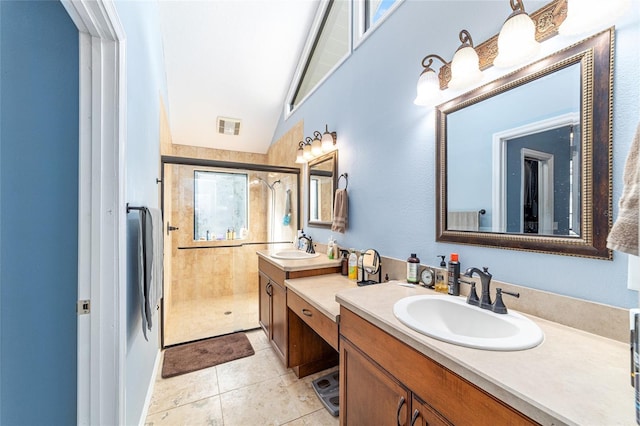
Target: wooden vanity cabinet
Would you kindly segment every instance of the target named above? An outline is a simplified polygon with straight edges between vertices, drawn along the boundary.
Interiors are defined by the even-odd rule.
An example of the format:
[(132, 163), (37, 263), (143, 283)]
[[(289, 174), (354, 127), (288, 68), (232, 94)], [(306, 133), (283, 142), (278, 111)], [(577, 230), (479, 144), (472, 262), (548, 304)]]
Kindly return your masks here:
[(367, 424), (426, 425), (533, 425), (537, 423), (466, 380), (345, 308), (341, 306), (340, 339), (340, 422), (341, 426)]
[(300, 348), (306, 345), (299, 344), (303, 339), (308, 340), (306, 328), (294, 327), (293, 333), (290, 330), (289, 314), (287, 303), (287, 290), (284, 283), (286, 279), (297, 278), (334, 273), (339, 272), (340, 266), (334, 267), (295, 271), (286, 271), (260, 257), (259, 259), (259, 323), (265, 332), (270, 343), (285, 367), (294, 368), (299, 366), (301, 356), (294, 351), (294, 359), (290, 361), (290, 348)]
[(261, 326), (265, 332), (271, 345), (285, 366), (288, 366), (288, 354), (287, 345), (288, 333), (286, 291), (284, 284), (286, 277), (285, 271), (279, 269), (273, 265), (259, 258), (259, 279), (260, 283), (259, 302), (259, 321)]

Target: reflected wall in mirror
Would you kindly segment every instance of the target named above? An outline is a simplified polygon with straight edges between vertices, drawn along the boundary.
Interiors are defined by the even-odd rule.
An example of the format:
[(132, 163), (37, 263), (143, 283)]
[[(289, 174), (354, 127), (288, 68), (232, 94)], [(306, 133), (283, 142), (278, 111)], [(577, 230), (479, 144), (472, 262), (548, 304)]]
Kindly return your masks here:
[(598, 258), (611, 259), (611, 251), (606, 248), (606, 240), (611, 224), (611, 118), (613, 29), (610, 29), (439, 106), (437, 110), (437, 241), (443, 241)]
[(335, 190), (337, 186), (337, 174), (338, 154), (336, 150), (310, 161), (308, 167), (307, 191), (308, 197), (308, 225), (318, 227), (331, 227), (333, 219), (333, 205)]

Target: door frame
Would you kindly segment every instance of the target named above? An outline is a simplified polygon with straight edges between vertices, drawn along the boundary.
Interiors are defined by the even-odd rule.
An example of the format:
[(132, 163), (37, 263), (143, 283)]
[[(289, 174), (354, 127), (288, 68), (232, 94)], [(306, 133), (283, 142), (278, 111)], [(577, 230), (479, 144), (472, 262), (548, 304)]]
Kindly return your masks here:
[(77, 423), (81, 425), (102, 424), (124, 424), (126, 408), (125, 390), (126, 330), (126, 262), (124, 258), (126, 235), (125, 178), (126, 114), (125, 33), (112, 0), (60, 0), (79, 31), (79, 186), (78, 300), (90, 300), (90, 314), (77, 316)]
[(506, 198), (507, 178), (506, 168), (507, 164), (507, 144), (509, 140), (545, 131), (570, 125), (579, 125), (580, 121), (580, 114), (573, 112), (546, 119), (516, 127), (492, 134), (492, 165), (493, 169), (492, 192), (492, 229), (496, 232), (506, 232), (507, 225), (506, 212), (506, 208), (507, 202)]

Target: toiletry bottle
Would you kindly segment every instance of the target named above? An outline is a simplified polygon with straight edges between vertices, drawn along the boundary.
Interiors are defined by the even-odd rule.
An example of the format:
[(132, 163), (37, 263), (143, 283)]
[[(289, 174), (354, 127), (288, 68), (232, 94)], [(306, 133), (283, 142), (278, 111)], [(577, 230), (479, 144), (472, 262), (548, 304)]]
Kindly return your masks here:
[(358, 255), (357, 270), (357, 282), (361, 282), (365, 280), (364, 273), (364, 268), (363, 264), (364, 260), (364, 254), (366, 250), (362, 249), (364, 250), (361, 250), (359, 256)]
[(460, 264), (458, 261), (458, 253), (451, 253), (450, 258), (448, 265), (448, 294), (450, 295), (459, 296), (460, 293), (459, 288), (459, 284)]
[(420, 261), (417, 257), (415, 253), (412, 253), (410, 257), (407, 260), (406, 279), (408, 283), (412, 283), (414, 284), (418, 283), (418, 269)]
[(440, 269), (434, 268), (436, 276), (435, 281), (435, 285), (434, 289), (438, 292), (443, 293), (448, 293), (448, 285), (445, 276), (444, 270), (447, 266), (445, 260), (445, 255), (438, 255), (441, 259), (440, 265)]
[(355, 249), (351, 248), (350, 253), (348, 259), (348, 278), (351, 280), (357, 280), (357, 257), (355, 253)]
[(327, 249), (327, 255), (329, 259), (334, 259), (334, 242), (333, 237), (330, 237), (328, 242)]
[(341, 275), (346, 276), (348, 276), (348, 252), (341, 250), (342, 255), (341, 262)]

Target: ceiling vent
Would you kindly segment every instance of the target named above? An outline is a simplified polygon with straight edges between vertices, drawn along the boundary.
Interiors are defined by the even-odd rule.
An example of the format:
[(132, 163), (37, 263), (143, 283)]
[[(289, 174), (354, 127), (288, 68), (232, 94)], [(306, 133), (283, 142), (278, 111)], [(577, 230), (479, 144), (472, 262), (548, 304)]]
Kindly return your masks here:
[(231, 135), (235, 136), (239, 135), (240, 129), (241, 120), (237, 119), (222, 117), (217, 117), (217, 126), (219, 134)]

